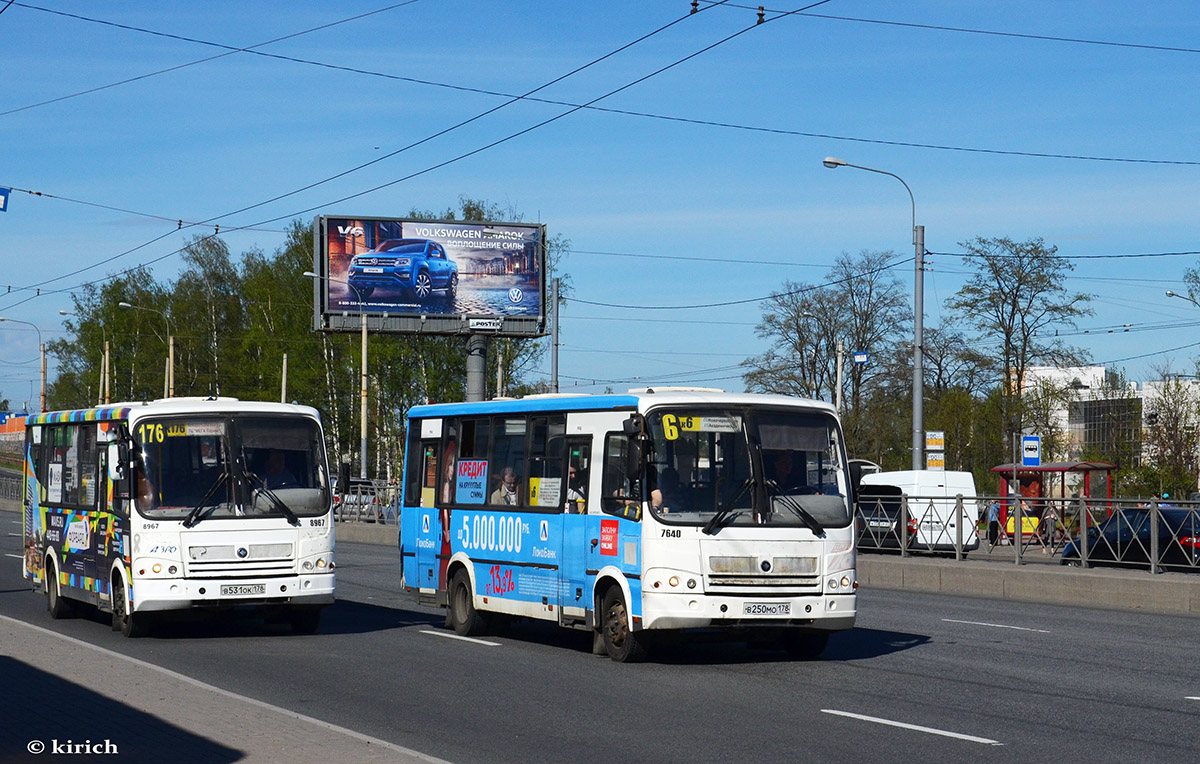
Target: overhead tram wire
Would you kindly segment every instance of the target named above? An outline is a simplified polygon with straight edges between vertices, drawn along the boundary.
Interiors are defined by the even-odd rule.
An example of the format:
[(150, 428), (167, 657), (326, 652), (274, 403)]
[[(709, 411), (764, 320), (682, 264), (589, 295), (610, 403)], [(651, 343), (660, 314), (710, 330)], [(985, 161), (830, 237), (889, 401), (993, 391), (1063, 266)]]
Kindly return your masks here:
[[(797, 11), (790, 14), (829, 20), (917, 29), (1040, 41), (1146, 50), (1160, 52), (1200, 54), (1200, 49), (1137, 43), (1129, 43), (1026, 33), (1008, 32), (936, 25), (842, 16)], [(759, 6), (752, 6), (729, 3), (721, 3), (728, 7), (749, 10), (758, 10)], [(766, 12), (785, 13), (767, 8)], [(701, 0), (711, 4), (714, 0)]]
[(845, 283), (855, 279), (892, 269), (913, 261), (915, 256), (900, 259), (876, 268), (839, 279), (830, 280), (820, 284), (808, 285), (792, 290), (774, 293), (767, 296), (712, 303), (669, 306), (632, 305), (608, 303), (587, 300), (576, 297), (571, 298), (571, 302), (600, 307), (639, 310), (689, 310), (731, 306), (755, 303), (777, 298), (797, 295), (831, 286)]
[[(212, 60), (238, 52), (339, 71), (452, 90), (568, 107), (579, 107), (604, 113), (755, 132), (875, 145), (1004, 156), (1098, 162), (1188, 166), (1200, 166), (1200, 160), (1175, 160), (997, 149), (869, 138), (737, 124), (597, 106), (509, 93), (397, 75), (262, 51), (256, 49), (289, 38), (285, 37), (243, 48), (85, 17), (26, 5), (25, 7), (101, 24), (109, 24), (125, 29), (225, 49), (227, 53), (44, 102), (1, 112), (0, 116), (79, 96)], [(1200, 53), (1200, 50), (1078, 40), (929, 26), (806, 13), (802, 11), (778, 12), (787, 15), (800, 15), (812, 17), (978, 33), (1105, 45)], [(703, 11), (719, 5), (755, 10), (750, 7), (708, 0), (709, 4)], [(399, 6), (391, 6), (372, 13), (381, 12)]]
[(307, 29), (243, 48), (223, 45), (177, 35), (151, 30), (23, 3), (15, 3), (20, 7), (82, 21), (183, 41), (221, 48), (227, 52), (153, 72), (28, 105), (0, 112), (0, 117), (98, 92), (209, 62), (241, 52), (256, 53), (255, 49), (365, 18), (421, 1), (419, 0), (406, 0), (399, 3)]
[[(517, 96), (506, 102), (390, 153), (337, 174), (278, 196), (207, 219), (193, 225), (204, 225), (272, 203), (335, 180), (397, 155), (473, 122), (521, 100), (522, 96)], [(276, 222), (361, 196), (424, 174), (486, 150), (557, 120), (579, 110), (573, 109), (510, 136), (416, 173), (372, 189), (315, 207), (246, 226), (235, 226), (226, 230), (249, 230), (259, 225)], [(694, 14), (688, 13), (628, 43), (529, 91), (526, 95), (535, 93), (587, 69), (690, 18)], [(665, 71), (753, 28), (751, 26), (734, 35), (616, 90), (594, 99), (592, 104)], [(41, 283), (50, 283), (93, 268), (129, 253), (128, 251), (62, 277), (58, 277)], [(182, 251), (181, 248), (149, 262), (152, 264)], [(135, 251), (166, 236), (164, 235), (129, 251)], [(70, 289), (53, 291), (72, 291), (93, 282), (86, 282)], [(822, 0), (811, 7), (831, 1)], [(123, 275), (134, 269), (128, 269), (117, 275)], [(24, 304), (25, 300), (16, 304)]]

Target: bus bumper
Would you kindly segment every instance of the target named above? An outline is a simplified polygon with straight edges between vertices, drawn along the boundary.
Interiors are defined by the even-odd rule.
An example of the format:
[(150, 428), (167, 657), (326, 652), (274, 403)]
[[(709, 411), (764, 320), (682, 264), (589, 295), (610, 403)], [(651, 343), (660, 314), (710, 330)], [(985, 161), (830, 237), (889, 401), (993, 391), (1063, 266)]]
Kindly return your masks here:
[(178, 610), (196, 607), (226, 607), (260, 605), (326, 605), (334, 603), (335, 573), (327, 573), (265, 578), (250, 578), (233, 581), (206, 579), (136, 579), (131, 589), (134, 612)]
[(852, 628), (856, 617), (856, 594), (794, 597), (776, 597), (643, 592), (643, 629), (678, 629), (791, 626), (819, 630), (837, 631)]

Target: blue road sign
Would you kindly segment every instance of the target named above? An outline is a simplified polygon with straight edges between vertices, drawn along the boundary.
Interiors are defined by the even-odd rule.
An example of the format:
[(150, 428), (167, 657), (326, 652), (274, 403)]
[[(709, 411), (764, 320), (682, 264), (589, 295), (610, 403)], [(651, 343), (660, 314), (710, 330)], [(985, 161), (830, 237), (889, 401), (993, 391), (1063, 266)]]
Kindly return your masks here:
[(1034, 435), (1022, 436), (1022, 466), (1031, 467), (1036, 467), (1041, 465), (1041, 445), (1040, 436)]

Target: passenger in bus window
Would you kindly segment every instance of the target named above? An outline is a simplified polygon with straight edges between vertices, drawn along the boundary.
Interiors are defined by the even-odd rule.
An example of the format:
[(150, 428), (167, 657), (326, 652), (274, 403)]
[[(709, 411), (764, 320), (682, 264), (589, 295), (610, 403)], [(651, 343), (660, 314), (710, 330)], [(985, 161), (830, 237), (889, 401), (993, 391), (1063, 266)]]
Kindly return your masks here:
[(520, 494), (517, 485), (517, 480), (514, 470), (510, 467), (505, 467), (502, 473), (501, 483), (491, 496), (490, 503), (494, 505), (500, 505), (517, 506), (520, 502)]
[(583, 471), (572, 463), (569, 467), (566, 502), (565, 509), (567, 513), (586, 514), (586, 477), (581, 474)]

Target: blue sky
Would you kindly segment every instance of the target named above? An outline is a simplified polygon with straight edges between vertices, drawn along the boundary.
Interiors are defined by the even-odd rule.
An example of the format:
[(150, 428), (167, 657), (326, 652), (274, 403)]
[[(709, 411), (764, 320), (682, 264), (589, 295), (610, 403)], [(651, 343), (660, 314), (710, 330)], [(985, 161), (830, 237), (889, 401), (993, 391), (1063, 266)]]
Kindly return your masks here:
[[(1200, 33), (1200, 19), (1191, 3), (1045, 2), (971, 3), (831, 0), (802, 15), (777, 16), (802, 4), (770, 6), (760, 26), (749, 7), (711, 7), (690, 16), (688, 0), (618, 3), (457, 1), (294, 3), (166, 3), (15, 2), (0, 13), (0, 186), (17, 188), (0, 220), (0, 316), (35, 323), (47, 340), (59, 336), (71, 287), (153, 259), (156, 278), (173, 279), (181, 261), (170, 253), (205, 226), (173, 234), (170, 220), (203, 221), (284, 194), (395, 151), (505, 102), (497, 93), (522, 94), (676, 21), (672, 26), (536, 94), (575, 105), (603, 96), (746, 29), (743, 33), (595, 104), (669, 119), (584, 109), (457, 162), (344, 202), (339, 200), (443, 163), (568, 111), (565, 106), (523, 101), (342, 178), (217, 222), (233, 252), (279, 247), (286, 222), (319, 214), (401, 216), (413, 208), (444, 209), (464, 195), (509, 206), (572, 242), (564, 264), (576, 297), (562, 314), (561, 388), (586, 392), (683, 382), (741, 389), (737, 363), (765, 349), (755, 332), (760, 303), (700, 310), (662, 308), (765, 297), (787, 280), (820, 282), (837, 255), (876, 249), (911, 255), (911, 206), (905, 189), (892, 178), (820, 164), (827, 154), (897, 174), (911, 187), (929, 251), (952, 254), (973, 237), (1044, 238), (1077, 264), (1067, 288), (1094, 294), (1095, 315), (1081, 320), (1077, 345), (1141, 380), (1164, 362), (1188, 372), (1200, 347), (1170, 351), (1199, 340), (1200, 308), (1164, 297), (1200, 255), (1098, 259), (1084, 256), (1200, 252)], [(0, 397), (36, 401), (36, 335), (28, 326), (0, 322)], [(958, 257), (937, 254), (926, 276), (926, 326), (941, 324), (941, 304), (960, 287), (967, 271)], [(255, 49), (328, 66), (239, 52), (154, 75), (225, 52), (196, 41), (247, 47), (373, 11), (381, 12)], [(46, 284), (33, 300), (28, 287), (119, 255), (163, 234), (166, 238), (78, 275)], [(912, 264), (896, 268), (899, 281), (911, 290)]]

